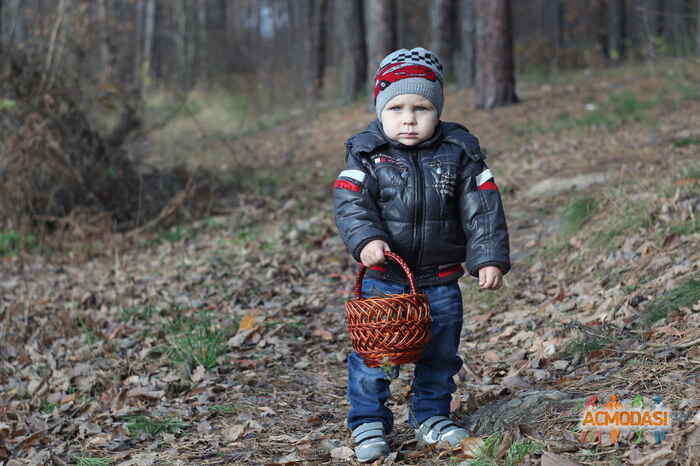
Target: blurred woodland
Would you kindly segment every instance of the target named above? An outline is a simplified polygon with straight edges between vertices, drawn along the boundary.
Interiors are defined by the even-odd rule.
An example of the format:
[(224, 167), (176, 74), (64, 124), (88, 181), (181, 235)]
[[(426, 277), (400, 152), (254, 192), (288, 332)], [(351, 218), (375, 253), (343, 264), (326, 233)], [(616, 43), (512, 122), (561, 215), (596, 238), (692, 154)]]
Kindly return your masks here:
[[(367, 96), (371, 78), (381, 57), (393, 48), (423, 45), (437, 52), (446, 66), (448, 89), (475, 88), (477, 108), (489, 108), (517, 102), (515, 75), (544, 78), (563, 70), (613, 65), (628, 61), (653, 61), (663, 56), (695, 56), (700, 48), (700, 0), (538, 0), (515, 2), (505, 0), (135, 0), (0, 0), (0, 215), (5, 228), (20, 229), (76, 223), (65, 219), (87, 208), (87, 217), (124, 232), (175, 211), (171, 200), (191, 198), (193, 177), (184, 170), (164, 172), (162, 167), (143, 167), (149, 134), (181, 115), (217, 105), (225, 108), (218, 124), (229, 128), (217, 135), (235, 152), (229, 139), (237, 134), (317, 110), (354, 102)], [(212, 126), (198, 121), (200, 137), (213, 136)], [(218, 186), (211, 179), (196, 186)]]

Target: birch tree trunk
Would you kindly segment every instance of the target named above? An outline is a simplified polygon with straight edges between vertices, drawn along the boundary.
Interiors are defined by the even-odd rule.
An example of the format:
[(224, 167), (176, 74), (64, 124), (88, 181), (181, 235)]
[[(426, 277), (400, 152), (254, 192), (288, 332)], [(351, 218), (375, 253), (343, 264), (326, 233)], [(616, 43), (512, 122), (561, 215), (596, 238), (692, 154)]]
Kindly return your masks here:
[(511, 7), (510, 0), (477, 0), (476, 7), (478, 17), (477, 30), (477, 68), (476, 91), (476, 107), (482, 109), (489, 109), (518, 102), (515, 87), (513, 47), (511, 19)]
[(458, 39), (460, 52), (457, 59), (453, 61), (457, 75), (457, 82), (461, 88), (470, 88), (474, 86), (475, 79), (476, 63), (476, 22), (474, 6), (474, 0), (460, 0), (458, 5), (459, 19), (459, 29)]
[(430, 48), (437, 55), (446, 71), (453, 72), (452, 66), (450, 41), (453, 36), (452, 31), (453, 17), (454, 19), (456, 5), (454, 0), (432, 0), (431, 11), (431, 39)]
[(373, 84), (374, 75), (382, 58), (387, 54), (396, 48), (396, 4), (394, 0), (371, 0), (366, 3), (367, 9), (367, 38), (368, 62), (367, 67), (368, 81), (372, 90)]
[(342, 57), (341, 68), (343, 86), (341, 100), (347, 103), (353, 101), (361, 95), (366, 88), (367, 64), (367, 47), (365, 39), (364, 10), (363, 0), (343, 0), (336, 4), (338, 11), (338, 29), (340, 48)]

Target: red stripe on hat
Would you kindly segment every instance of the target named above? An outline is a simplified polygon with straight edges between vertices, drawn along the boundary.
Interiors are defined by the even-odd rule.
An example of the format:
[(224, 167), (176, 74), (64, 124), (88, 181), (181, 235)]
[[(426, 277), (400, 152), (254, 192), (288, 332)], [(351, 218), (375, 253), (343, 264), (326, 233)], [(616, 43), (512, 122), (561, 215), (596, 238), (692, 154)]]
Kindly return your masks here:
[(386, 268), (382, 266), (376, 265), (368, 268), (371, 270), (383, 272), (387, 271), (386, 270)]
[(352, 191), (357, 192), (361, 191), (361, 187), (350, 182), (343, 180), (336, 180), (334, 184), (334, 188), (344, 189)]
[(492, 181), (487, 181), (479, 186), (479, 190), (492, 190), (499, 191), (499, 189), (497, 185)]
[(375, 100), (379, 93), (391, 84), (397, 81), (408, 78), (423, 78), (434, 82), (437, 81), (437, 74), (429, 67), (423, 65), (403, 63), (391, 63), (383, 68), (377, 73), (375, 81), (375, 87), (373, 93)]
[(463, 270), (461, 265), (457, 265), (455, 266), (438, 272), (438, 277), (441, 278), (445, 277)]

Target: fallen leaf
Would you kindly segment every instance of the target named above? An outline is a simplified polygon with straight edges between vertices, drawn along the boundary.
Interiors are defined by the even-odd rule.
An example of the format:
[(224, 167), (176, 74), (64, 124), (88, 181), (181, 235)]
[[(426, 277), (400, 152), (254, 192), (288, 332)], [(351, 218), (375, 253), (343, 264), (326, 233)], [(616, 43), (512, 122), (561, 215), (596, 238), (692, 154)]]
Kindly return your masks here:
[(676, 456), (670, 445), (667, 445), (662, 448), (655, 450), (644, 456), (641, 456), (637, 458), (630, 458), (629, 460), (631, 465), (636, 466), (654, 466), (658, 464), (668, 464), (665, 460), (670, 459)]
[(192, 382), (197, 383), (203, 380), (205, 373), (206, 372), (204, 367), (200, 365), (198, 365), (192, 373), (191, 378)]
[(572, 461), (565, 457), (554, 453), (548, 452), (543, 452), (541, 459), (541, 466), (580, 466), (580, 464)]
[(354, 452), (351, 448), (344, 446), (332, 449), (330, 453), (332, 458), (337, 459), (344, 460), (348, 460), (354, 456)]
[(225, 441), (231, 442), (235, 442), (244, 432), (248, 423), (243, 424), (237, 424), (227, 428), (222, 431), (222, 436)]
[(465, 458), (472, 458), (476, 457), (477, 452), (483, 447), (484, 443), (483, 438), (479, 437), (466, 437), (460, 442), (460, 447), (462, 454)]
[(239, 331), (244, 330), (252, 329), (257, 327), (258, 323), (259, 310), (250, 310), (241, 320), (239, 326)]

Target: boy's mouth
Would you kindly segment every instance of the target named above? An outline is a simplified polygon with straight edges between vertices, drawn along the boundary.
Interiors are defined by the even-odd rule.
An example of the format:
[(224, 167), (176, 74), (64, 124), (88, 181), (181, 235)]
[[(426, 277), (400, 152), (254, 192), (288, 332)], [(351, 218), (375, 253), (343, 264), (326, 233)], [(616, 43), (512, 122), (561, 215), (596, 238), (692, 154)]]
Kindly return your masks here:
[(400, 133), (399, 136), (406, 138), (410, 138), (417, 137), (418, 135), (418, 133), (412, 132), (408, 132), (406, 133)]

